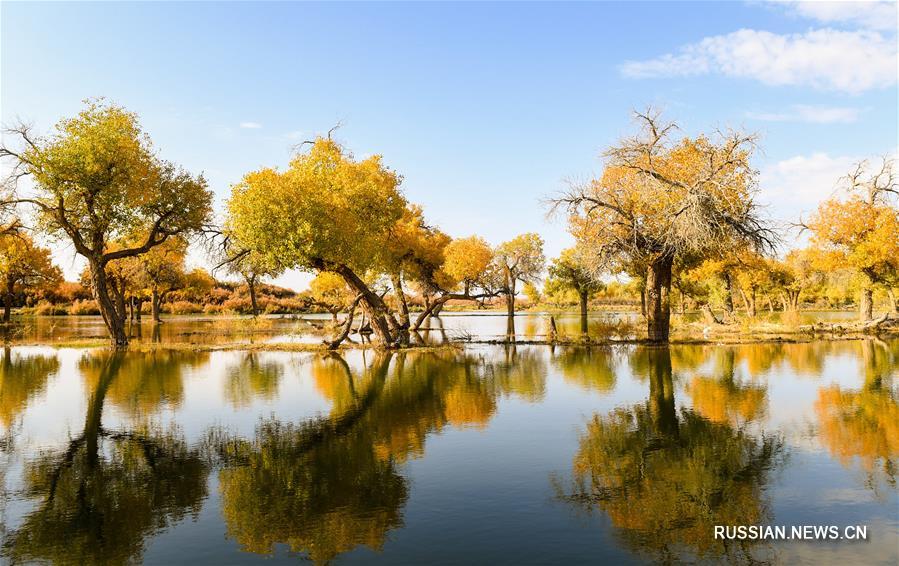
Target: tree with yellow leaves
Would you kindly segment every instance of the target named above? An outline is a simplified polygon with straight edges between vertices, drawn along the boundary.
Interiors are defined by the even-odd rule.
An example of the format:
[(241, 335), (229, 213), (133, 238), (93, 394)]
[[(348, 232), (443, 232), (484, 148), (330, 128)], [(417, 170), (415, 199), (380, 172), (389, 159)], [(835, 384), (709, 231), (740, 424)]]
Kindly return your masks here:
[(846, 199), (831, 199), (821, 204), (808, 225), (813, 234), (812, 243), (827, 253), (820, 255), (823, 270), (847, 267), (857, 274), (861, 286), (859, 304), (860, 320), (867, 321), (873, 318), (873, 290), (875, 285), (892, 285), (899, 270), (899, 209), (894, 200), (899, 191), (899, 185), (893, 171), (894, 162), (885, 158), (879, 171), (868, 173), (868, 164), (862, 161), (845, 179), (850, 197)]
[(511, 337), (515, 335), (514, 321), (515, 301), (518, 283), (526, 284), (535, 282), (540, 276), (544, 268), (545, 260), (542, 237), (535, 233), (525, 233), (499, 245), (494, 252), (493, 261), (493, 268), (498, 288), (501, 294), (505, 295), (508, 318), (507, 334)]
[(61, 271), (52, 262), (50, 250), (37, 246), (27, 234), (20, 233), (16, 234), (0, 236), (0, 279), (3, 283), (4, 299), (3, 322), (9, 322), (16, 291), (20, 289), (31, 288), (42, 286), (51, 287), (62, 281)]
[(247, 174), (241, 182), (233, 187), (228, 206), (227, 228), (247, 249), (254, 250), (276, 265), (317, 272), (328, 271), (339, 275), (355, 293), (362, 295), (362, 304), (377, 336), (384, 345), (397, 345), (402, 335), (401, 325), (382, 299), (364, 280), (365, 273), (372, 270), (383, 271), (389, 257), (389, 243), (397, 223), (403, 216), (408, 203), (399, 188), (401, 177), (383, 164), (380, 155), (358, 161), (339, 144), (329, 138), (318, 137), (309, 147), (308, 151), (296, 155), (284, 173), (268, 168)]
[[(125, 326), (126, 314), (115, 299), (110, 288), (106, 268), (110, 262), (144, 254), (172, 237), (200, 230), (210, 217), (212, 196), (202, 176), (196, 177), (155, 156), (150, 140), (141, 128), (136, 115), (102, 100), (89, 100), (78, 116), (58, 122), (54, 135), (35, 138), (29, 126), (22, 124), (7, 131), (10, 136), (20, 139), (20, 147), (0, 146), (0, 157), (11, 161), (10, 184), (27, 175), (34, 180), (34, 195), (12, 194), (0, 204), (28, 205), (35, 211), (39, 228), (47, 234), (65, 237), (87, 261), (92, 289), (114, 346), (126, 346), (128, 342)], [(110, 242), (127, 240), (138, 243), (113, 250)]]
[(586, 264), (582, 257), (582, 251), (577, 248), (569, 248), (562, 251), (559, 257), (553, 260), (549, 268), (549, 277), (558, 281), (564, 286), (575, 291), (578, 297), (580, 316), (581, 333), (586, 336), (588, 328), (587, 322), (588, 300), (593, 293), (601, 289), (603, 285), (594, 272)]
[(623, 258), (626, 263), (646, 266), (645, 286), (648, 338), (652, 341), (667, 342), (669, 334), (672, 270), (677, 258), (723, 256), (742, 246), (761, 251), (772, 248), (778, 239), (762, 217), (756, 201), (757, 173), (751, 164), (755, 137), (735, 132), (723, 133), (715, 138), (704, 136), (671, 140), (677, 125), (662, 122), (657, 113), (636, 113), (642, 131), (638, 136), (625, 139), (605, 152), (607, 163), (602, 175), (585, 184), (575, 185), (554, 202), (568, 211), (570, 229), (580, 244), (594, 256), (594, 261), (601, 264)]

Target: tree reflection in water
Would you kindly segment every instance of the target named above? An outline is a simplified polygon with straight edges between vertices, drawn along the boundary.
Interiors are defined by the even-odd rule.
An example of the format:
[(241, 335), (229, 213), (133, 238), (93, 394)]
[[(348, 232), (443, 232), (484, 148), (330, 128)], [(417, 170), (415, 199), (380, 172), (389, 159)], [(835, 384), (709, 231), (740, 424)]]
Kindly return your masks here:
[(582, 509), (604, 511), (626, 544), (661, 561), (673, 561), (690, 556), (752, 562), (770, 548), (714, 539), (714, 525), (761, 525), (770, 513), (762, 494), (770, 472), (782, 459), (783, 441), (773, 436), (753, 437), (745, 430), (724, 422), (713, 422), (688, 409), (676, 411), (671, 356), (668, 348), (643, 348), (635, 351), (631, 366), (645, 370), (649, 380), (650, 398), (643, 404), (614, 410), (608, 415), (596, 415), (588, 422), (573, 463), (573, 477), (569, 487), (557, 483), (558, 496)]
[(7, 430), (12, 426), (18, 416), (26, 407), (29, 401), (44, 391), (49, 378), (59, 370), (59, 362), (56, 356), (32, 355), (24, 355), (18, 352), (13, 353), (10, 347), (6, 345), (3, 349), (3, 355), (0, 361), (0, 427)]
[[(116, 383), (131, 384), (121, 391), (147, 391), (141, 379), (128, 373), (137, 371), (146, 379), (156, 379), (139, 364), (126, 364), (122, 353), (107, 353), (87, 356), (80, 366), (91, 391), (82, 432), (61, 452), (45, 452), (25, 465), (25, 494), (41, 501), (19, 527), (5, 534), (2, 553), (14, 562), (50, 561), (54, 563), (109, 564), (128, 563), (139, 559), (146, 538), (191, 513), (197, 513), (206, 495), (207, 466), (196, 451), (190, 451), (176, 433), (145, 424), (128, 431), (109, 430), (102, 423), (104, 404), (112, 395)], [(166, 389), (158, 383), (149, 387), (158, 399)], [(123, 394), (124, 399), (135, 398)], [(149, 398), (139, 394), (138, 399)]]
[(273, 361), (267, 361), (261, 358), (260, 354), (255, 352), (248, 352), (243, 355), (238, 363), (228, 368), (224, 392), (226, 400), (235, 408), (243, 408), (248, 406), (256, 399), (272, 400), (277, 397), (281, 378), (284, 372), (284, 364)]
[(545, 390), (542, 358), (529, 349), (521, 353), (509, 348), (498, 362), (456, 352), (377, 355), (361, 374), (355, 376), (343, 358), (335, 355), (313, 359), (311, 372), (317, 389), (333, 403), (329, 416), (295, 425), (274, 419), (262, 420), (252, 440), (231, 436), (223, 431), (212, 434), (212, 442), (223, 464), (219, 475), (223, 511), (229, 535), (248, 552), (271, 553), (277, 543), (287, 544), (293, 552), (303, 553), (319, 564), (361, 545), (377, 550), (383, 547), (390, 530), (403, 526), (402, 511), (408, 495), (407, 481), (399, 468), (405, 460), (423, 455), (426, 436), (447, 426), (484, 427), (494, 413), (499, 395), (513, 394), (531, 398)]
[(876, 491), (883, 482), (892, 487), (896, 488), (897, 462), (899, 455), (899, 396), (894, 388), (894, 378), (899, 366), (899, 342), (895, 341), (889, 344), (876, 340), (866, 340), (858, 343), (861, 350), (862, 373), (865, 377), (864, 385), (858, 390), (847, 390), (837, 385), (820, 387), (815, 405), (815, 411), (819, 421), (819, 433), (822, 443), (847, 467), (854, 459), (858, 459), (865, 473), (865, 485)]
[(732, 347), (719, 347), (714, 350), (714, 362), (712, 375), (695, 375), (686, 386), (686, 392), (692, 398), (693, 410), (712, 422), (737, 424), (757, 420), (765, 416), (767, 405), (767, 386), (760, 383), (753, 383), (740, 376), (737, 370), (737, 352)]

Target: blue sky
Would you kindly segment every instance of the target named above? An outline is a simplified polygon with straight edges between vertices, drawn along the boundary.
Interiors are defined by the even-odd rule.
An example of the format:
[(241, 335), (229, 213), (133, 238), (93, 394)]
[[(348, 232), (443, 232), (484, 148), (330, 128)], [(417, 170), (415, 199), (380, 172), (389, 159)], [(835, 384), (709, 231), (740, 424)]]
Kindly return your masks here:
[[(550, 257), (571, 243), (562, 220), (547, 220), (541, 200), (563, 188), (565, 178), (584, 178), (601, 170), (600, 151), (633, 129), (629, 111), (654, 104), (690, 133), (731, 126), (760, 132), (762, 152), (756, 162), (761, 171), (762, 197), (775, 217), (787, 219), (813, 209), (854, 161), (897, 151), (897, 44), (895, 3), (705, 2), (540, 4), (310, 3), (1, 3), (0, 116), (5, 124), (21, 116), (45, 132), (61, 117), (76, 113), (85, 97), (104, 96), (139, 113), (162, 156), (208, 176), (220, 206), (242, 174), (262, 166), (285, 166), (295, 144), (343, 123), (336, 136), (358, 155), (378, 153), (403, 176), (407, 198), (423, 205), (430, 220), (455, 237), (478, 233), (495, 244), (527, 230), (543, 234)], [(79, 269), (69, 249), (58, 246), (57, 256), (71, 278)], [(301, 289), (309, 277), (288, 272), (278, 282)]]

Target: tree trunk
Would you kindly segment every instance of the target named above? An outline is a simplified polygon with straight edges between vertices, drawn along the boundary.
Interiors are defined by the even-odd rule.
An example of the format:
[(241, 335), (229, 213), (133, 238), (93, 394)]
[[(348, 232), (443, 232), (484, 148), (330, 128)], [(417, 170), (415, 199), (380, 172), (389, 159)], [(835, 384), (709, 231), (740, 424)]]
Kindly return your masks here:
[(124, 317), (117, 312), (110, 294), (109, 283), (104, 267), (98, 258), (88, 258), (89, 264), (92, 290), (114, 347), (119, 348), (128, 346), (128, 339), (125, 327)]
[(246, 280), (248, 288), (251, 301), (252, 317), (258, 317), (259, 311), (256, 292), (255, 281), (255, 277), (247, 277)]
[(391, 274), (391, 280), (396, 298), (400, 309), (400, 325), (409, 326), (409, 312), (407, 300), (402, 285), (402, 278), (400, 273)]
[(585, 336), (588, 334), (588, 293), (583, 290), (579, 291), (580, 317), (580, 322), (581, 334)]
[(157, 323), (161, 322), (160, 310), (161, 304), (161, 297), (157, 289), (155, 287), (152, 291), (151, 301), (151, 305), (152, 317), (153, 322)]
[(888, 298), (889, 296), (890, 308), (892, 314), (899, 314), (899, 301), (897, 301), (897, 297), (895, 292), (892, 287), (888, 287), (887, 290)]
[(722, 321), (717, 318), (708, 303), (701, 305), (701, 310), (704, 316), (705, 321), (710, 324), (722, 324)]
[(645, 319), (647, 316), (647, 311), (646, 292), (645, 287), (646, 283), (644, 281), (644, 287), (640, 291), (640, 296), (641, 314)]
[(347, 318), (342, 329), (333, 340), (324, 342), (326, 346), (329, 350), (336, 350), (342, 342), (346, 339), (350, 332), (352, 325), (356, 309), (361, 299), (361, 295), (357, 295), (350, 307)]
[(12, 277), (7, 277), (6, 291), (4, 295), (4, 303), (3, 322), (6, 323), (10, 322), (11, 318), (11, 310), (14, 299), (14, 288), (15, 282)]
[(670, 293), (673, 258), (667, 255), (663, 255), (654, 259), (648, 266), (645, 292), (646, 300), (646, 311), (648, 338), (650, 342), (668, 342), (670, 329)]
[(128, 302), (129, 312), (129, 320), (134, 322), (135, 318), (135, 298), (133, 297), (132, 296)]
[(753, 318), (756, 316), (756, 292), (754, 288), (750, 289), (748, 294), (744, 289), (740, 288), (741, 299), (742, 298), (744, 302), (744, 307), (748, 317)]
[(862, 322), (870, 321), (873, 317), (873, 292), (871, 287), (866, 287), (861, 290), (860, 295), (859, 315)]
[(722, 275), (725, 289), (724, 304), (724, 309), (728, 318), (732, 318), (734, 313), (733, 294), (733, 289), (732, 280), (730, 274), (725, 271)]
[(332, 269), (358, 294), (362, 295), (363, 312), (367, 315), (373, 331), (383, 346), (395, 346), (394, 330), (398, 325), (389, 312), (382, 298), (373, 292), (362, 279), (357, 276), (350, 268), (344, 265), (335, 265)]
[(139, 324), (142, 319), (142, 306), (143, 300), (139, 298), (135, 298), (135, 308), (136, 320)]

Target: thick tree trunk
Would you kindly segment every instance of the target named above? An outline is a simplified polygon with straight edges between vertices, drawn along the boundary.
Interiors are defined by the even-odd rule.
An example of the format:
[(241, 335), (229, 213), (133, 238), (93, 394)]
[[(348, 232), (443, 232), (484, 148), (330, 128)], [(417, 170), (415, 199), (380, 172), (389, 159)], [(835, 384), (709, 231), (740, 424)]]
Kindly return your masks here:
[(582, 289), (579, 293), (580, 319), (580, 324), (581, 334), (585, 336), (588, 334), (588, 293)]
[(104, 267), (98, 258), (89, 258), (89, 265), (92, 291), (99, 308), (114, 347), (119, 348), (128, 346), (128, 340), (123, 313), (117, 311), (110, 293), (109, 283)]
[(666, 255), (654, 259), (648, 266), (645, 292), (646, 300), (646, 311), (648, 338), (652, 342), (668, 342), (670, 329), (670, 293), (673, 258)]
[(4, 296), (4, 303), (3, 322), (6, 323), (10, 322), (11, 318), (11, 311), (14, 300), (14, 289), (15, 281), (10, 277), (7, 278), (6, 290)]
[(869, 287), (864, 287), (860, 293), (859, 316), (861, 321), (864, 322), (872, 320), (873, 316), (873, 290)]
[(142, 306), (143, 300), (135, 297), (135, 309), (136, 319), (139, 324), (142, 319)]
[(891, 287), (887, 287), (887, 292), (889, 299), (890, 305), (890, 309), (892, 314), (899, 314), (899, 301), (897, 301), (897, 297), (895, 291)]
[(399, 326), (393, 318), (382, 298), (373, 292), (362, 279), (357, 276), (350, 268), (344, 265), (336, 265), (331, 268), (358, 294), (361, 294), (363, 310), (367, 317), (376, 336), (381, 343), (386, 346), (395, 346), (395, 331)]
[(396, 273), (391, 276), (391, 280), (396, 298), (400, 309), (400, 325), (409, 326), (409, 310), (407, 300), (403, 288), (401, 274)]

